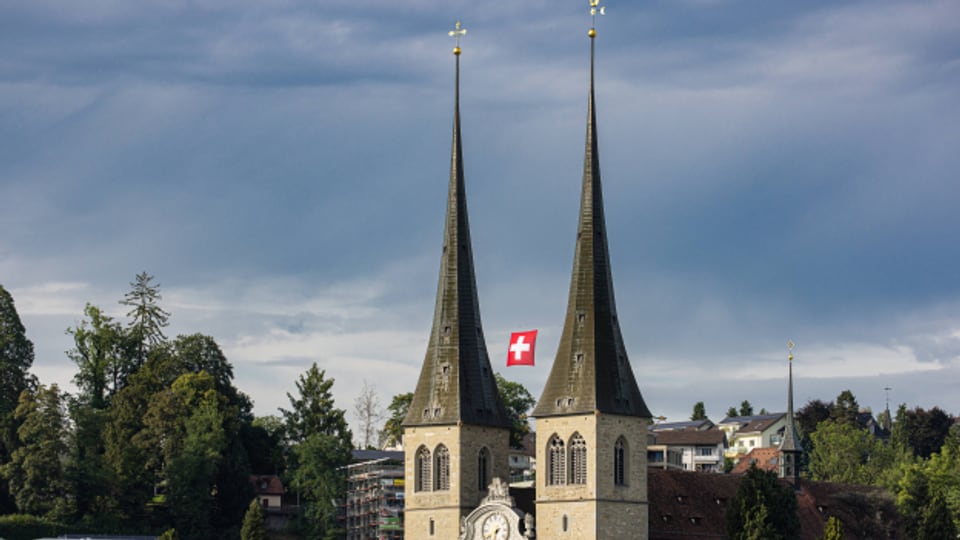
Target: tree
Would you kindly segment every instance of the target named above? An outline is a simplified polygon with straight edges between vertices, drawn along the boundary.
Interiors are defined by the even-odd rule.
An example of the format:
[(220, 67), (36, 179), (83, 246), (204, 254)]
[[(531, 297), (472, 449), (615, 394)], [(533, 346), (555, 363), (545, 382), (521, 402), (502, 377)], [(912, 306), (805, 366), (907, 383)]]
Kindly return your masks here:
[(729, 418), (734, 418), (738, 416), (738, 412), (736, 408), (731, 406), (732, 407), (729, 407), (725, 415)]
[(843, 390), (837, 397), (831, 411), (830, 418), (836, 421), (848, 424), (852, 426), (858, 426), (859, 405), (854, 395), (850, 390)]
[(818, 399), (810, 401), (797, 411), (796, 420), (797, 426), (805, 436), (809, 436), (817, 430), (817, 426), (822, 422), (830, 418), (832, 408), (832, 404), (825, 403), (821, 400)]
[(791, 487), (780, 483), (775, 473), (761, 470), (752, 465), (740, 481), (735, 495), (727, 508), (727, 534), (732, 539), (748, 539), (761, 538), (767, 540), (781, 539), (792, 540), (799, 538), (800, 532), (800, 525), (796, 495)]
[(334, 379), (325, 379), (325, 373), (314, 364), (296, 382), (298, 396), (288, 394), (291, 410), (279, 409), (284, 419), (287, 439), (292, 449), (288, 472), (289, 485), (301, 498), (301, 512), (300, 527), (309, 538), (336, 538), (339, 533), (336, 517), (337, 513), (336, 500), (342, 496), (345, 481), (342, 468), (351, 461), (352, 438), (342, 409), (336, 408), (331, 392)]
[(844, 540), (844, 536), (842, 522), (835, 516), (830, 516), (826, 521), (824, 533), (820, 538), (820, 540)]
[(740, 406), (739, 412), (739, 416), (751, 416), (754, 414), (752, 406), (748, 400), (744, 400)]
[(241, 532), (241, 540), (266, 540), (265, 515), (264, 511), (258, 500), (255, 497), (251, 502), (245, 515)]
[(938, 493), (933, 499), (924, 513), (920, 529), (919, 540), (955, 540), (958, 535), (957, 530), (950, 512), (943, 496)]
[(283, 424), (281, 419), (273, 414), (262, 417), (256, 417), (250, 425), (244, 424), (241, 432), (241, 436), (250, 464), (251, 471), (257, 474), (264, 474), (268, 473), (277, 474), (281, 473), (284, 467), (283, 448)]
[(699, 401), (694, 405), (692, 414), (690, 418), (691, 421), (706, 420), (707, 416), (705, 410), (705, 406), (703, 401)]
[(12, 453), (10, 462), (2, 466), (2, 475), (7, 479), (19, 510), (24, 513), (57, 518), (68, 513), (67, 502), (68, 486), (63, 465), (67, 455), (65, 413), (63, 398), (56, 384), (47, 387), (40, 385), (35, 392), (27, 390), (22, 393), (14, 416), (21, 424), (17, 432), (20, 444)]
[(167, 326), (170, 313), (162, 309), (157, 302), (162, 299), (159, 284), (151, 284), (153, 277), (144, 271), (136, 275), (135, 281), (130, 283), (131, 290), (127, 292), (119, 303), (131, 308), (127, 315), (131, 320), (129, 327), (131, 336), (136, 344), (136, 351), (137, 367), (146, 361), (148, 351), (161, 343), (166, 339), (162, 330)]
[(510, 446), (519, 449), (523, 448), (523, 440), (526, 434), (530, 432), (528, 420), (528, 412), (537, 402), (522, 384), (506, 380), (500, 373), (494, 373), (500, 398), (504, 405), (508, 417), (511, 423), (510, 434)]
[(920, 465), (909, 465), (899, 483), (897, 497), (897, 506), (902, 519), (901, 525), (904, 531), (904, 538), (918, 538), (919, 536), (925, 510), (930, 503), (929, 482)]
[(374, 386), (370, 385), (364, 380), (360, 393), (354, 401), (354, 413), (359, 423), (360, 431), (359, 447), (366, 449), (373, 447), (373, 444), (379, 442), (378, 431), (378, 423), (383, 420), (384, 414)]
[(87, 304), (84, 311), (86, 318), (75, 328), (68, 328), (66, 332), (74, 338), (74, 348), (66, 352), (67, 356), (77, 364), (78, 371), (74, 378), (74, 382), (80, 390), (83, 401), (97, 409), (105, 409), (110, 398), (122, 388), (132, 371), (132, 362), (129, 349), (130, 343), (127, 336), (121, 326), (95, 306)]
[(864, 429), (849, 424), (842, 420), (830, 420), (820, 424), (816, 432), (811, 435), (813, 450), (810, 456), (809, 469), (811, 480), (872, 485), (879, 480), (885, 468), (894, 462), (892, 451), (878, 439)]
[(915, 455), (925, 459), (930, 457), (933, 453), (939, 452), (953, 424), (953, 419), (937, 406), (928, 411), (919, 407), (912, 410), (906, 410), (904, 427), (906, 434), (907, 443)]
[[(14, 413), (17, 407), (21, 393), (36, 386), (36, 380), (29, 372), (34, 360), (34, 347), (32, 342), (28, 339), (11, 295), (4, 287), (0, 284), (0, 465), (7, 463), (17, 444), (17, 433), (18, 423), (14, 419)], [(15, 512), (15, 506), (6, 486), (0, 483), (0, 514)]]
[(414, 396), (412, 392), (395, 395), (392, 399), (390, 405), (388, 406), (389, 416), (383, 428), (385, 439), (384, 444), (389, 447), (396, 446), (402, 442), (403, 428), (402, 424), (408, 412)]

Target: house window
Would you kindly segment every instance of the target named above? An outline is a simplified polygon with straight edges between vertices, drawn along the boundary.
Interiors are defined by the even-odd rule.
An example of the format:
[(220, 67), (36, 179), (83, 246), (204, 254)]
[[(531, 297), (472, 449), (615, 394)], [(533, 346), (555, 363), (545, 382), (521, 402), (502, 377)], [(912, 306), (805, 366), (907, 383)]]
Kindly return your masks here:
[(564, 485), (566, 482), (565, 469), (565, 443), (555, 434), (550, 439), (547, 444), (548, 472), (547, 485)]
[(424, 445), (418, 448), (415, 459), (415, 466), (416, 470), (415, 479), (415, 491), (419, 492), (426, 491), (431, 491), (431, 457), (430, 452)]
[(440, 491), (446, 491), (450, 489), (450, 465), (449, 452), (446, 446), (440, 444), (435, 451), (435, 490)]
[(712, 456), (713, 454), (713, 450), (715, 450), (711, 447), (699, 447), (698, 452), (700, 456)]
[(586, 441), (579, 433), (575, 433), (571, 439), (570, 444), (570, 483), (576, 485), (586, 484), (587, 478), (587, 454)]
[(617, 439), (614, 448), (614, 484), (617, 486), (626, 486), (626, 458), (628, 454), (627, 449), (627, 443), (624, 437), (622, 436)]
[(489, 452), (486, 447), (482, 447), (479, 452), (478, 457), (478, 489), (482, 491), (486, 489), (490, 482), (488, 469), (489, 465)]

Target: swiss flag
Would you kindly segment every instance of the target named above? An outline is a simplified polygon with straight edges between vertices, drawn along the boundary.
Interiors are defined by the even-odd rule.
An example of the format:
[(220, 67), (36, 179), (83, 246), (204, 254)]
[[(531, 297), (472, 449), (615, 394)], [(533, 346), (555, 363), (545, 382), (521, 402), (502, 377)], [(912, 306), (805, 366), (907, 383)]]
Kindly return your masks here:
[(511, 334), (510, 343), (508, 351), (507, 366), (520, 365), (534, 366), (534, 353), (537, 330), (533, 330), (522, 332), (515, 332)]

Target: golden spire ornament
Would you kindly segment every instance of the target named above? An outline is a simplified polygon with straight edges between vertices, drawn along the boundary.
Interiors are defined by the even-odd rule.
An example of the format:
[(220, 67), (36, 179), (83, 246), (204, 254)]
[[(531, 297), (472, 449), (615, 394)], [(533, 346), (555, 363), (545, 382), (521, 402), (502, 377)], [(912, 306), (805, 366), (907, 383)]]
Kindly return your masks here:
[(592, 26), (589, 31), (588, 34), (590, 38), (596, 38), (596, 30), (595, 30), (597, 15), (605, 15), (605, 6), (601, 6), (600, 3), (601, 0), (589, 0), (591, 8), (590, 11), (592, 18)]
[(456, 45), (453, 51), (454, 55), (461, 55), (460, 38), (467, 33), (467, 29), (463, 28), (459, 19), (455, 24), (455, 28), (447, 33), (451, 37), (455, 37), (456, 41)]
[(795, 346), (791, 339), (788, 342), (788, 352), (789, 350), (788, 359), (791, 363), (792, 362), (794, 357), (792, 353), (793, 350)]

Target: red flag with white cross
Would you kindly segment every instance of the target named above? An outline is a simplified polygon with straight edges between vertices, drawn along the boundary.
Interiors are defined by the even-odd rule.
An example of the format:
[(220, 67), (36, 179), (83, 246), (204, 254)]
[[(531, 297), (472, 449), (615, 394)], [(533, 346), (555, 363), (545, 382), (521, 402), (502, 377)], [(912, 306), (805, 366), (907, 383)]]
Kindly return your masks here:
[(522, 365), (534, 366), (534, 353), (537, 330), (532, 330), (523, 332), (515, 332), (511, 334), (507, 360), (507, 366)]

